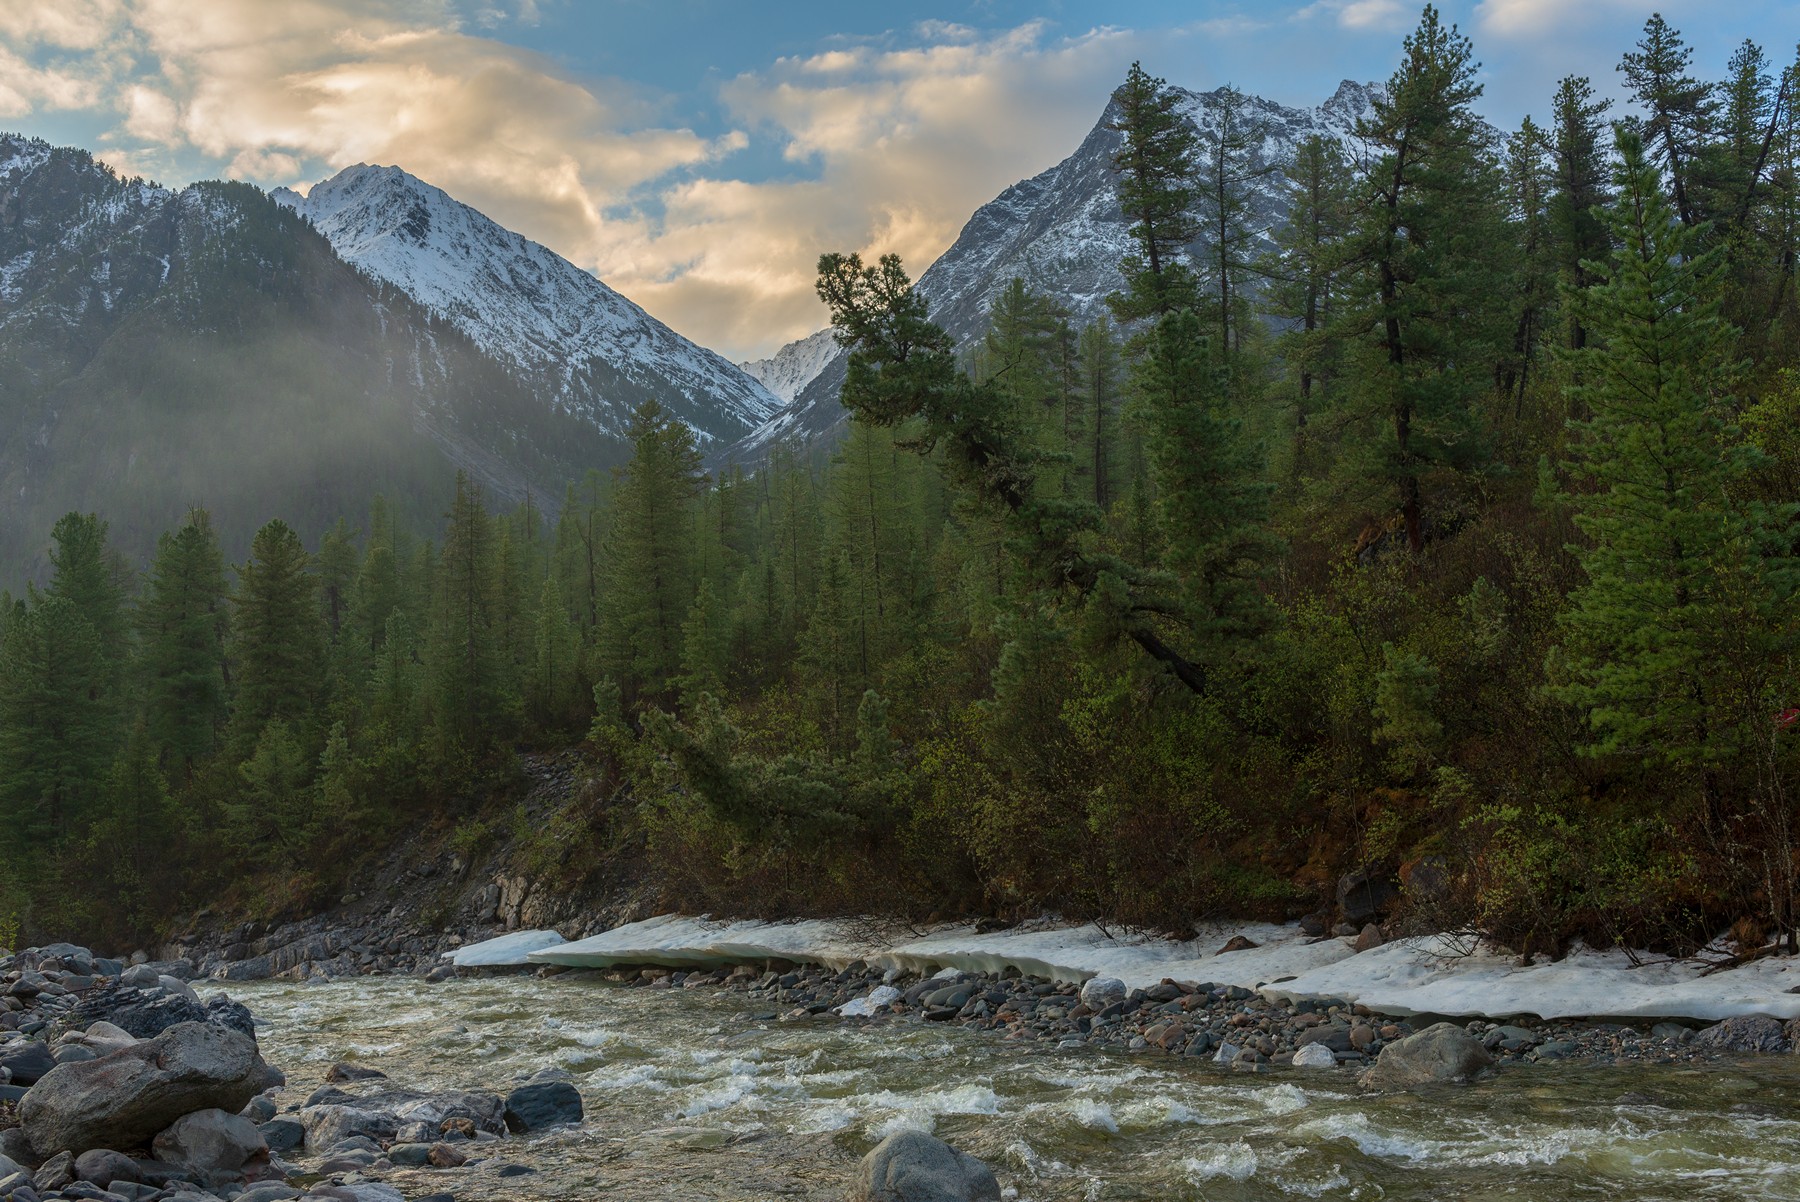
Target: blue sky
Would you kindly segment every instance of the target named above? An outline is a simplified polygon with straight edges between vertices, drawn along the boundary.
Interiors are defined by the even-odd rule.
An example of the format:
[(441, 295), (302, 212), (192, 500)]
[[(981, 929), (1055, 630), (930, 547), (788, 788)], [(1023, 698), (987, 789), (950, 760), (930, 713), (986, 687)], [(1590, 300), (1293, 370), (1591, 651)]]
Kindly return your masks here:
[[(1409, 0), (1289, 0), (1277, 4), (984, 0), (934, 4), (748, 3), (699, 0), (0, 0), (0, 126), (93, 149), (121, 169), (177, 184), (215, 175), (303, 187), (357, 161), (396, 163), (594, 271), (687, 335), (737, 358), (764, 353), (823, 324), (810, 276), (820, 249), (897, 250), (919, 268), (946, 247), (975, 207), (1073, 150), (1133, 58), (1175, 83), (1202, 90), (1227, 82), (1290, 105), (1318, 104), (1342, 78), (1386, 79), (1420, 7)], [(1542, 119), (1557, 78), (1586, 73), (1607, 94), (1617, 89), (1614, 66), (1655, 7), (1685, 32), (1701, 76), (1717, 77), (1737, 42), (1754, 37), (1778, 65), (1791, 62), (1800, 33), (1800, 2), (1770, 0), (1458, 0), (1440, 7), (1476, 41), (1489, 120), (1510, 128), (1528, 111)]]

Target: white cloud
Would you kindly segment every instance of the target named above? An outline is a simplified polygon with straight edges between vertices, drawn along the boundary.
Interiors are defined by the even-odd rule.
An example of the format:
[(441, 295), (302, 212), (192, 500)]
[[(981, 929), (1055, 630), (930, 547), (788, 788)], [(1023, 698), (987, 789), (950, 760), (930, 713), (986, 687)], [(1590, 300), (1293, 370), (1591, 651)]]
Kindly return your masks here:
[[(0, 0), (0, 117), (59, 108), (85, 108), (109, 124), (95, 151), (122, 169), (172, 179), (182, 163), (267, 185), (290, 184), (356, 162), (395, 163), (594, 271), (678, 329), (736, 358), (765, 353), (824, 324), (812, 283), (821, 250), (899, 251), (916, 273), (948, 246), (972, 211), (1008, 185), (1049, 166), (1075, 147), (1134, 54), (1152, 47), (1110, 28), (1062, 38), (1039, 22), (994, 34), (940, 22), (783, 60), (724, 83), (719, 96), (732, 129), (713, 137), (674, 125), (643, 95), (605, 80), (572, 77), (545, 58), (478, 34), (489, 20), (535, 20), (536, 4), (496, 0)], [(732, 179), (730, 157), (755, 141), (791, 166), (775, 179)]]
[(1340, 28), (1358, 31), (1402, 29), (1412, 20), (1414, 10), (1399, 0), (1315, 0), (1315, 2), (1295, 12), (1292, 20), (1303, 21), (1323, 16), (1332, 18)]
[(1643, 0), (1479, 0), (1474, 13), (1483, 32), (1505, 37), (1530, 37), (1568, 28), (1573, 24), (1582, 24), (1596, 16), (1627, 13), (1647, 16), (1653, 6), (1668, 12), (1679, 5), (1666, 0), (1656, 5), (1649, 5)]

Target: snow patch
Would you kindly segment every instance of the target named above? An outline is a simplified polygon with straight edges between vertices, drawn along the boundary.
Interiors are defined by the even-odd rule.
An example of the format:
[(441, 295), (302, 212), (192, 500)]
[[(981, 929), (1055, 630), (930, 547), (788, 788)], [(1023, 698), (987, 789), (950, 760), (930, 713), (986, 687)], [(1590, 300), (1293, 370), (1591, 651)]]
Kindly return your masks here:
[(563, 937), (553, 930), (530, 930), (516, 932), (466, 946), (445, 954), (445, 958), (458, 967), (496, 967), (525, 966), (531, 963), (526, 955), (565, 944)]
[[(600, 967), (618, 964), (653, 964), (679, 968), (715, 967), (775, 958), (842, 968), (853, 962), (928, 975), (950, 970), (997, 973), (1011, 967), (1032, 976), (1073, 983), (1101, 976), (1117, 977), (1132, 989), (1168, 980), (1248, 987), (1275, 998), (1332, 997), (1358, 1002), (1382, 1013), (1502, 1017), (1531, 1014), (1547, 1019), (1593, 1017), (1685, 1018), (1714, 1021), (1742, 1013), (1800, 1018), (1800, 961), (1773, 957), (1709, 976), (1694, 962), (1650, 962), (1634, 966), (1626, 952), (1575, 948), (1563, 961), (1522, 967), (1497, 951), (1468, 949), (1450, 937), (1399, 940), (1357, 955), (1346, 938), (1311, 939), (1295, 925), (1260, 924), (1214, 925), (1189, 942), (1045, 921), (981, 935), (968, 926), (948, 926), (921, 936), (883, 941), (868, 934), (872, 924), (820, 920), (774, 923), (664, 915), (586, 939), (528, 953), (528, 962)], [(1244, 935), (1259, 946), (1221, 954), (1218, 950), (1233, 935)]]

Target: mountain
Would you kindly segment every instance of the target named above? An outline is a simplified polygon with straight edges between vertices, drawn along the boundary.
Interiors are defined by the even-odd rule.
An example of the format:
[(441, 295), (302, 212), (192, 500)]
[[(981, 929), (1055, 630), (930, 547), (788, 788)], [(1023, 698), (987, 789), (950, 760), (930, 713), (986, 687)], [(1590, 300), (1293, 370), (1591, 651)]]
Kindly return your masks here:
[(798, 393), (819, 374), (840, 349), (835, 342), (834, 331), (828, 328), (784, 346), (772, 357), (743, 363), (739, 365), (745, 373), (756, 379), (785, 404), (793, 401)]
[(229, 554), (241, 554), (258, 524), (281, 515), (310, 537), (341, 515), (355, 516), (381, 491), (415, 527), (435, 526), (459, 467), (504, 499), (561, 496), (563, 482), (592, 466), (619, 461), (621, 448), (592, 423), (548, 406), (465, 335), (403, 292), (348, 266), (314, 227), (248, 184), (202, 183), (178, 190), (120, 176), (82, 151), (0, 133), (0, 496), (0, 586), (41, 574), (50, 525), (67, 510), (98, 511), (110, 520), (115, 542), (136, 562), (193, 505), (213, 510)]
[(733, 442), (772, 416), (783, 401), (725, 358), (691, 343), (583, 269), (396, 167), (356, 165), (312, 187), (304, 196), (279, 188), (272, 196), (310, 220), (345, 261), (403, 291), (462, 332), (547, 401), (614, 437), (623, 433), (631, 409), (652, 396), (695, 430), (702, 444)]
[[(952, 246), (917, 278), (917, 289), (927, 298), (932, 319), (962, 343), (982, 337), (993, 298), (1015, 277), (1061, 303), (1079, 325), (1104, 312), (1106, 296), (1124, 284), (1117, 264), (1133, 248), (1128, 222), (1119, 208), (1112, 162), (1122, 136), (1110, 127), (1117, 113), (1112, 102), (1072, 156), (1046, 171), (1009, 188), (974, 213)], [(797, 351), (825, 335), (826, 331), (785, 347), (767, 362), (818, 367), (803, 383), (787, 377), (794, 398), (759, 429), (714, 456), (715, 462), (756, 462), (781, 441), (829, 442), (840, 432), (845, 415), (837, 397), (843, 384), (845, 356), (841, 350), (820, 360)], [(1379, 85), (1343, 81), (1332, 97), (1316, 108), (1297, 109), (1256, 97), (1243, 96), (1244, 116), (1264, 124), (1268, 135), (1251, 157), (1257, 168), (1285, 163), (1304, 139), (1315, 134), (1345, 137), (1371, 108)], [(1196, 127), (1203, 142), (1216, 145), (1223, 89), (1202, 93), (1181, 91), (1180, 110)], [(1261, 177), (1252, 196), (1252, 225), (1276, 230), (1287, 214), (1278, 173)], [(1204, 249), (1203, 239), (1189, 249), (1196, 254)]]

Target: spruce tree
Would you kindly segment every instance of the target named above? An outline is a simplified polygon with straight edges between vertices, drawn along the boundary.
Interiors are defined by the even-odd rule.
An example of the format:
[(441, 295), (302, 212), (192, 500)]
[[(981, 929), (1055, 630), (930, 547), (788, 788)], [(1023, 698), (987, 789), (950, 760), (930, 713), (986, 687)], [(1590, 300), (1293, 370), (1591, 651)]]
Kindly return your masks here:
[(125, 602), (131, 586), (131, 572), (108, 543), (108, 524), (96, 515), (70, 512), (58, 520), (53, 527), (50, 554), (52, 573), (47, 595), (67, 600), (93, 629), (108, 669), (108, 690), (115, 690), (121, 682), (130, 647), (130, 634)]
[(191, 780), (198, 764), (214, 749), (227, 717), (226, 658), (230, 606), (224, 558), (208, 513), (196, 509), (176, 532), (163, 534), (138, 613), (141, 653), (139, 673), (142, 683), (147, 734), (165, 771), (180, 781)]
[(236, 691), (232, 717), (232, 748), (239, 757), (249, 757), (268, 722), (279, 719), (288, 725), (287, 735), (304, 747), (315, 737), (314, 727), (326, 680), (324, 623), (309, 558), (296, 532), (277, 518), (264, 525), (253, 538), (250, 560), (241, 567), (233, 601), (231, 661)]
[[(1612, 102), (1595, 99), (1591, 82), (1585, 77), (1569, 76), (1560, 81), (1554, 100), (1554, 128), (1551, 137), (1556, 180), (1550, 203), (1550, 220), (1561, 281), (1579, 291), (1591, 285), (1588, 263), (1605, 259), (1610, 252), (1608, 228), (1597, 210), (1609, 200), (1608, 167), (1603, 149), (1604, 117)], [(1586, 344), (1586, 331), (1570, 310), (1565, 345), (1578, 351)]]
[(1655, 165), (1639, 135), (1621, 129), (1616, 202), (1608, 218), (1617, 251), (1606, 268), (1607, 280), (1575, 298), (1594, 338), (1571, 362), (1591, 418), (1578, 426), (1575, 471), (1588, 485), (1576, 495), (1578, 523), (1592, 544), (1579, 552), (1588, 581), (1572, 594), (1566, 619), (1566, 679), (1554, 691), (1589, 717), (1589, 751), (1640, 758), (1694, 774), (1709, 802), (1717, 802), (1716, 772), (1767, 717), (1762, 687), (1792, 652), (1794, 624), (1785, 612), (1795, 587), (1793, 508), (1768, 510), (1737, 495), (1754, 455), (1728, 421), (1734, 368), (1728, 357), (1733, 333), (1720, 317), (1721, 250), (1699, 251), (1699, 233), (1681, 223), (1663, 193)]
[(0, 844), (14, 861), (60, 846), (90, 816), (112, 758), (116, 717), (106, 692), (113, 674), (98, 633), (68, 596), (37, 596), (7, 626), (5, 641), (0, 646), (0, 824), (9, 834)]
[(1224, 363), (1243, 349), (1242, 327), (1251, 319), (1244, 283), (1254, 266), (1253, 247), (1266, 231), (1252, 223), (1252, 203), (1256, 189), (1279, 169), (1279, 163), (1262, 161), (1261, 149), (1270, 133), (1267, 123), (1253, 116), (1243, 93), (1229, 83), (1215, 93), (1216, 129), (1203, 154), (1198, 174), (1198, 208), (1203, 220), (1202, 235), (1208, 243), (1206, 269), (1215, 308), (1218, 354)]
[(697, 499), (706, 482), (692, 431), (651, 399), (634, 411), (627, 430), (634, 454), (621, 473), (615, 496), (613, 590), (608, 602), (615, 616), (635, 696), (665, 697), (681, 669), (682, 627), (695, 589), (695, 516)]
[(725, 680), (729, 665), (729, 631), (721, 605), (710, 580), (702, 579), (682, 626), (682, 670), (677, 682), (683, 706), (690, 709), (698, 706), (702, 695), (709, 695), (720, 701), (725, 701)]
[(1302, 472), (1306, 458), (1303, 444), (1308, 426), (1321, 402), (1316, 394), (1329, 387), (1338, 362), (1332, 321), (1343, 301), (1344, 281), (1350, 270), (1344, 254), (1352, 215), (1352, 175), (1350, 162), (1338, 139), (1312, 135), (1302, 141), (1283, 173), (1287, 220), (1275, 233), (1272, 258), (1263, 271), (1270, 281), (1263, 302), (1268, 313), (1293, 323), (1277, 344), (1296, 381), (1294, 472)]
[(512, 732), (516, 698), (510, 689), (512, 672), (502, 640), (502, 563), (494, 519), (486, 512), (481, 487), (459, 473), (437, 572), (434, 615), (427, 640), (431, 705), (439, 736), (448, 744), (479, 755)]

